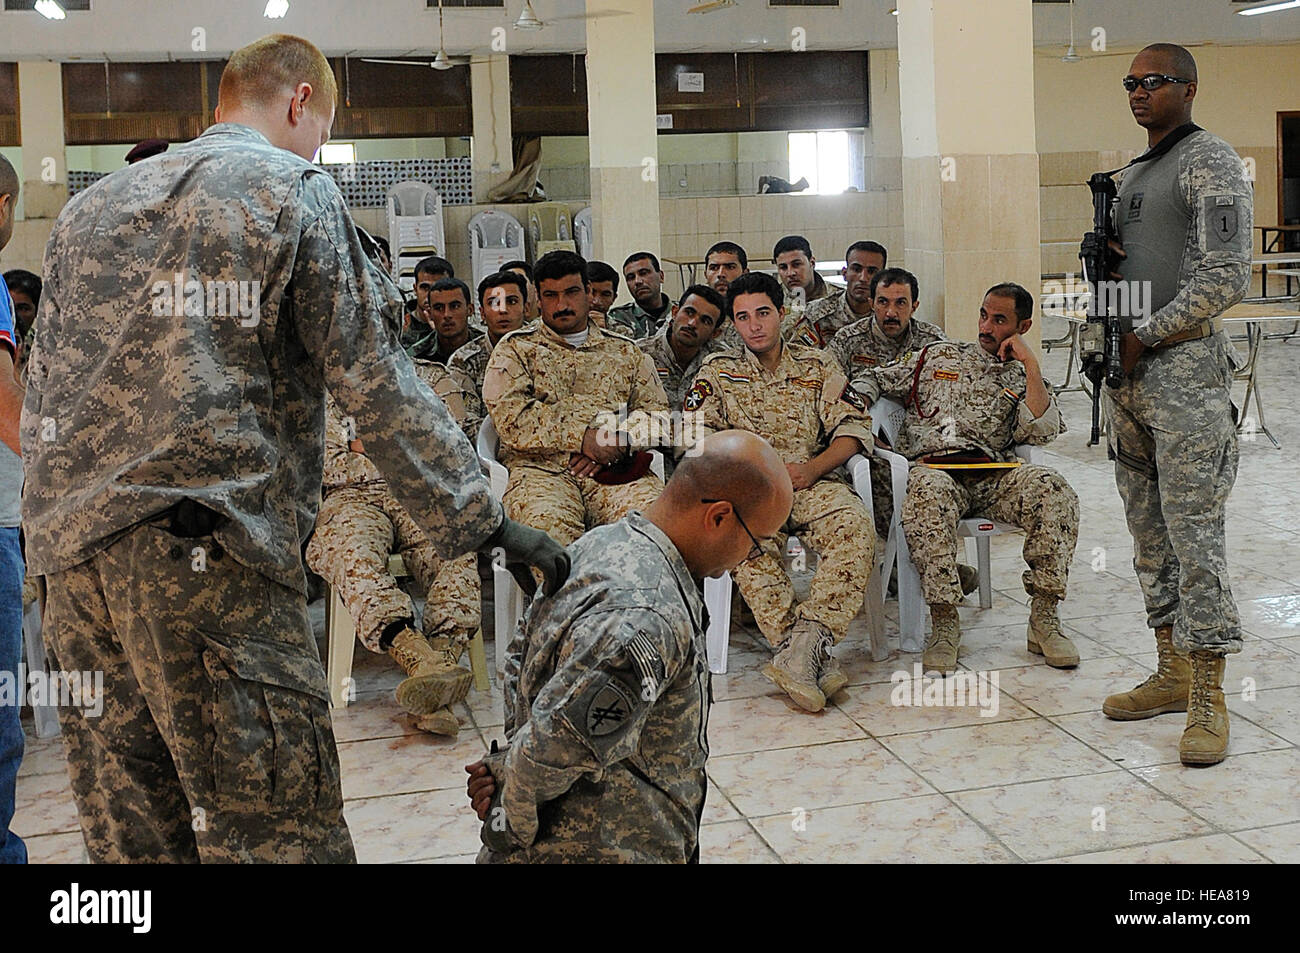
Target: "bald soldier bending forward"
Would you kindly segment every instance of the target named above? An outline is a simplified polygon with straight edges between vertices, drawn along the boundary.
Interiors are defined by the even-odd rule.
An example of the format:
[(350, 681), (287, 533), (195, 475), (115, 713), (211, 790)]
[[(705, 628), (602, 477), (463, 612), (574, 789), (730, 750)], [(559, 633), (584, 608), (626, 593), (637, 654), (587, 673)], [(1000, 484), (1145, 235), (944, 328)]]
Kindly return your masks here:
[(663, 494), (644, 511), (589, 532), (569, 548), (574, 562), (569, 581), (553, 598), (535, 601), (509, 647), (504, 689), (506, 748), (467, 768), (470, 802), (483, 824), (481, 862), (686, 862), (698, 859), (698, 831), (706, 793), (707, 725), (710, 690), (705, 638), (708, 623), (700, 592), (704, 577), (720, 577), (747, 556), (755, 542), (776, 535), (790, 511), (793, 490), (784, 464), (770, 446), (753, 434), (731, 431), (706, 436), (678, 465)]

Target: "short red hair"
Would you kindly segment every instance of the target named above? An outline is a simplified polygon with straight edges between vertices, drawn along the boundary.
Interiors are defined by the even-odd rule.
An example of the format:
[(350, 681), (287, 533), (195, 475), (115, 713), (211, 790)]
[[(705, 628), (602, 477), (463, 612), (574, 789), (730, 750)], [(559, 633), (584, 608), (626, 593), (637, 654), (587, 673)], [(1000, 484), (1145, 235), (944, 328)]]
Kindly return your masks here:
[(316, 110), (336, 108), (338, 96), (337, 83), (331, 66), (319, 49), (308, 40), (288, 34), (273, 34), (264, 37), (236, 51), (224, 69), (219, 85), (219, 105), (224, 112), (236, 106), (251, 107), (272, 105), (277, 99), (303, 82), (309, 83), (314, 91), (310, 103)]

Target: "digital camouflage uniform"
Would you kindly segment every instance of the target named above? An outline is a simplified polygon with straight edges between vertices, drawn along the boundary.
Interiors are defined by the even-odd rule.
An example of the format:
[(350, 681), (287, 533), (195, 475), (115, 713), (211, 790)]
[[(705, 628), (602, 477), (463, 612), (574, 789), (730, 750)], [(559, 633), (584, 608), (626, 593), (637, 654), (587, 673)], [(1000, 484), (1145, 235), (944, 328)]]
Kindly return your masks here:
[[(1240, 652), (1242, 641), (1238, 611), (1231, 593), (1226, 560), (1225, 504), (1236, 477), (1239, 450), (1229, 393), (1235, 355), (1224, 331), (1145, 352), (1119, 389), (1106, 388), (1110, 442), (1116, 456), (1115, 474), (1134, 544), (1134, 569), (1141, 584), (1150, 627), (1173, 626), (1174, 643), (1181, 651), (1206, 650), (1221, 654)], [(1185, 137), (1163, 157), (1125, 171), (1116, 208), (1116, 225), (1128, 256), (1117, 268), (1126, 281), (1150, 281), (1151, 317), (1132, 329), (1148, 347), (1216, 318), (1245, 295), (1251, 272), (1252, 190), (1241, 159), (1223, 139), (1202, 130)]]
[(610, 309), (605, 316), (605, 329), (636, 340), (654, 335), (664, 325), (671, 322), (671, 302), (667, 295), (661, 292), (663, 308), (658, 314), (647, 311), (634, 301)]
[(958, 520), (976, 514), (1012, 523), (1026, 531), (1023, 555), (1029, 568), (1022, 576), (1026, 592), (1063, 599), (1078, 532), (1079, 515), (1077, 495), (1061, 475), (1046, 466), (1026, 464), (1010, 470), (943, 471), (915, 463), (922, 456), (977, 449), (997, 461), (1015, 460), (1014, 444), (1045, 445), (1066, 429), (1049, 383), (1049, 407), (1036, 419), (1025, 402), (1026, 372), (1019, 360), (999, 361), (976, 343), (938, 342), (909, 355), (899, 362), (866, 371), (853, 382), (872, 403), (882, 395), (906, 402), (907, 414), (895, 451), (913, 461), (900, 520), (928, 605), (958, 605), (963, 597), (957, 572)]
[(509, 645), (504, 686), (506, 748), (485, 758), (498, 787), (485, 825), (479, 862), (686, 862), (697, 858), (698, 832), (706, 794), (707, 726), (710, 692), (705, 643), (707, 619), (699, 587), (670, 539), (640, 513), (633, 513), (617, 523), (592, 530), (569, 548), (573, 563), (569, 579), (553, 598), (535, 600)]
[[(874, 554), (875, 535), (864, 506), (837, 468), (807, 488), (794, 491), (792, 512), (774, 546), (765, 547), (763, 554), (740, 564), (732, 573), (763, 634), (773, 646), (780, 645), (795, 622), (805, 619), (824, 625), (838, 644), (862, 606)], [(747, 430), (765, 438), (785, 463), (804, 463), (825, 450), (836, 436), (856, 437), (865, 448), (871, 446), (871, 425), (860, 396), (848, 386), (844, 374), (822, 350), (786, 344), (776, 370), (768, 372), (752, 352), (715, 354), (706, 359), (684, 402), (683, 410), (699, 413), (699, 435), (726, 429)], [(792, 534), (820, 557), (808, 599), (796, 605), (793, 585), (781, 562), (787, 534)]]
[[(337, 589), (355, 625), (359, 640), (370, 652), (385, 653), (379, 642), (388, 625), (404, 619), (414, 623), (414, 604), (387, 569), (390, 554), (400, 555), (407, 569), (427, 595), (423, 618), (424, 636), (449, 639), (459, 654), (466, 650), (481, 622), (481, 586), (474, 553), (443, 561), (411, 517), (389, 492), (383, 477), (363, 452), (352, 451), (350, 442), (362, 437), (329, 399), (327, 406), (323, 500), (306, 554), (307, 565)], [(455, 420), (464, 420), (470, 385), (460, 374), (432, 362), (415, 362), (417, 374), (440, 397)]]
[[(911, 318), (903, 334), (895, 341), (882, 332), (872, 315), (860, 320), (847, 311), (845, 296), (837, 298), (840, 317), (850, 315), (853, 323), (842, 325), (825, 349), (839, 364), (850, 380), (865, 370), (895, 362), (908, 353), (932, 343), (946, 339), (941, 329), (930, 323)], [(893, 506), (893, 495), (890, 467), (882, 458), (872, 455), (870, 459), (870, 473), (873, 495), (874, 520), (878, 538), (887, 538)]]
[(482, 388), (487, 365), (493, 346), (488, 335), (484, 334), (473, 339), (453, 353), (447, 364), (448, 368), (461, 374), (470, 384), (471, 394), (465, 398), (466, 414), (462, 427), (472, 441), (476, 444), (478, 431), (486, 412), (482, 402)]
[(856, 319), (847, 309), (844, 289), (827, 285), (821, 275), (816, 275), (813, 293), (805, 302), (799, 293), (786, 292), (786, 303), (781, 332), (784, 341), (812, 347), (826, 348), (838, 330)]
[[(546, 532), (563, 545), (570, 544), (590, 528), (619, 520), (630, 510), (646, 508), (663, 490), (663, 482), (651, 472), (624, 485), (606, 485), (568, 473), (571, 455), (580, 451), (585, 430), (608, 423), (612, 429), (622, 424), (647, 439), (639, 447), (649, 446), (653, 428), (644, 422), (651, 413), (667, 418), (666, 397), (649, 357), (626, 338), (589, 324), (586, 342), (575, 348), (540, 320), (504, 336), (492, 352), (484, 382), (484, 402), (500, 438), (499, 460), (510, 472), (503, 503), (511, 518)], [(617, 414), (625, 407), (627, 414), (621, 421)]]
[[(246, 126), (217, 123), (193, 141), (106, 177), (68, 202), (52, 231), (21, 426), (26, 476), (23, 517), (30, 568), (46, 578), (45, 637), (55, 668), (105, 671), (103, 715), (90, 720), (71, 707), (60, 710), (71, 779), (90, 858), (97, 861), (351, 860), (324, 672), (306, 612), (302, 546), (316, 518), (322, 475), (325, 389), (355, 422), (392, 492), (445, 558), (479, 547), (501, 524), (502, 516), (472, 449), (445, 408), (419, 379), (398, 341), (403, 306), (399, 290), (366, 256), (334, 180)], [(234, 313), (198, 282), (256, 281), (251, 318)], [(166, 512), (187, 499), (215, 518), (209, 532), (184, 539)], [(176, 309), (168, 289), (178, 274), (195, 284)]]

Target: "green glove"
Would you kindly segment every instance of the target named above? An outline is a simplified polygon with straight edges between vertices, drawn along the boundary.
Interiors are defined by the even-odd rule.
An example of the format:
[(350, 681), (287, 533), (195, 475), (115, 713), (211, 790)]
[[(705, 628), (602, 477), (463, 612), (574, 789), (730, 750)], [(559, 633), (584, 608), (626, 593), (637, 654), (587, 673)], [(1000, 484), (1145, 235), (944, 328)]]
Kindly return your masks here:
[(552, 596), (567, 579), (570, 566), (569, 554), (546, 533), (506, 517), (496, 532), (478, 550), (491, 554), (495, 560), (504, 553), (505, 565), (530, 600), (538, 588), (528, 567), (535, 567), (542, 573), (544, 582), (543, 590), (546, 596)]

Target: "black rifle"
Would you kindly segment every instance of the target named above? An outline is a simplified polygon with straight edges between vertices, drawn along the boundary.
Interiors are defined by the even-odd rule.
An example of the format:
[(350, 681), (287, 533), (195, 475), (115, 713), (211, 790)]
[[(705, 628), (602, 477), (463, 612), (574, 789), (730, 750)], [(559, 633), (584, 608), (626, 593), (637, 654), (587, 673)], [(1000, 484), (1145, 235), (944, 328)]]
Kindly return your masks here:
[(1083, 277), (1089, 288), (1090, 298), (1086, 324), (1081, 333), (1081, 372), (1092, 384), (1092, 426), (1088, 446), (1098, 445), (1100, 434), (1100, 406), (1102, 381), (1112, 387), (1120, 387), (1124, 376), (1121, 357), (1122, 330), (1119, 316), (1114, 312), (1115, 296), (1108, 293), (1111, 270), (1118, 258), (1110, 250), (1109, 243), (1119, 238), (1113, 222), (1113, 208), (1117, 199), (1117, 188), (1111, 173), (1096, 173), (1090, 177), (1088, 184), (1092, 194), (1094, 218), (1093, 229), (1084, 235), (1079, 254), (1083, 269)]

